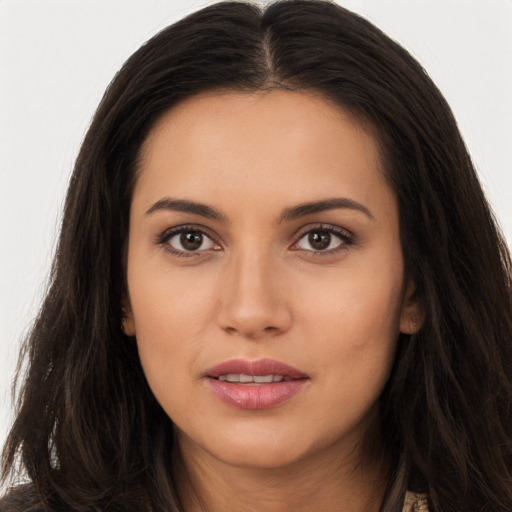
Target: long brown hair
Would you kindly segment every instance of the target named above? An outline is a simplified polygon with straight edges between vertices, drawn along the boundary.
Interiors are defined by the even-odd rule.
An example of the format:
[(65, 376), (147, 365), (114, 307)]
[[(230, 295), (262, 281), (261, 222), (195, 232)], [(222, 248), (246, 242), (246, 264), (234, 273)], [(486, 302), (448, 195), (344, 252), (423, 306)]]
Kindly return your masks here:
[(475, 510), (512, 510), (512, 302), (510, 257), (483, 194), (473, 166), (446, 101), (418, 63), (406, 51), (365, 20), (331, 2), (300, 0), (274, 3), (264, 9), (240, 2), (223, 2), (198, 11), (156, 35), (128, 60), (107, 90), (82, 145), (68, 191), (60, 237), (48, 293), (23, 350), (28, 371), (19, 395), (18, 413), (3, 453), (3, 477), (16, 473), (16, 460), (34, 484), (36, 499), (53, 509), (181, 511), (168, 456), (174, 446), (172, 423), (151, 394), (140, 365), (135, 341), (121, 333), (121, 301), (125, 285), (123, 257), (128, 228), (128, 215), (140, 147), (155, 121), (178, 101), (207, 90), (222, 89), (252, 91), (280, 88), (317, 91), (374, 128), (379, 141), (386, 175), (398, 198), (402, 244), (407, 270), (414, 280), (425, 318), (417, 335), (400, 337), (393, 372), (380, 400), (382, 430), (394, 469), (382, 511), (400, 510), (406, 488), (427, 493), (432, 512)]

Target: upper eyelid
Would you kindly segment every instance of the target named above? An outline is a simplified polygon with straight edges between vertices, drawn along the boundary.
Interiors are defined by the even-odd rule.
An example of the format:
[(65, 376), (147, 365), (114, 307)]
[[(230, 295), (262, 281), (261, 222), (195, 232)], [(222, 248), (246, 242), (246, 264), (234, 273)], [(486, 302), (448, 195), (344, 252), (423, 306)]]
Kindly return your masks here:
[(317, 223), (313, 224), (310, 224), (306, 226), (303, 226), (295, 231), (293, 236), (299, 239), (306, 234), (312, 231), (317, 230), (322, 230), (330, 232), (336, 234), (340, 235), (344, 235), (348, 238), (353, 239), (354, 235), (351, 231), (345, 228), (331, 224), (327, 223)]
[(163, 241), (168, 240), (177, 234), (188, 231), (196, 231), (201, 233), (205, 235), (217, 243), (220, 237), (214, 233), (206, 227), (199, 224), (185, 224), (183, 225), (176, 226), (165, 229), (158, 237), (158, 240)]

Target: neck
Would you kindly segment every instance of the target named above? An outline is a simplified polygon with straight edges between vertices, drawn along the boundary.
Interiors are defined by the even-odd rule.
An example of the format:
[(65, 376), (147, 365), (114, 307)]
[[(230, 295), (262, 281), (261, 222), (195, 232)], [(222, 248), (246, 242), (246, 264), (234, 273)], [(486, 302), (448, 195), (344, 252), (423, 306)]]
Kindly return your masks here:
[(193, 450), (189, 451), (185, 443), (181, 443), (181, 450), (174, 458), (174, 473), (179, 495), (185, 512), (222, 512), (243, 510), (247, 512), (316, 512), (320, 510), (342, 510), (346, 512), (377, 512), (380, 508), (388, 481), (389, 467), (387, 458), (380, 456), (365, 460), (353, 453), (344, 458), (331, 456), (337, 451), (327, 449), (324, 453), (278, 468), (261, 468), (232, 466), (214, 458), (196, 457)]

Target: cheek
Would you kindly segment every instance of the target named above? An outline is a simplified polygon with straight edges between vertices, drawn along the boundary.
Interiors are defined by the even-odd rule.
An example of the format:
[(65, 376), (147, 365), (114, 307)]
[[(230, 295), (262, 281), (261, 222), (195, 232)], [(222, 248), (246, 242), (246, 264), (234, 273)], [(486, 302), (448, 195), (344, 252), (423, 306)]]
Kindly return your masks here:
[(138, 272), (135, 256), (128, 268), (128, 278), (130, 299), (140, 359), (149, 383), (157, 397), (163, 392), (158, 387), (176, 388), (183, 379), (184, 372), (193, 373), (196, 364), (213, 314), (212, 288), (205, 276), (198, 275), (192, 282), (187, 272), (172, 272), (162, 271), (161, 263), (153, 266), (146, 261), (142, 272)]
[[(361, 343), (361, 349), (375, 337), (394, 335), (398, 334), (401, 309), (403, 278), (401, 268), (378, 268), (374, 266), (366, 266), (360, 269), (354, 266), (343, 270), (337, 275), (316, 276), (304, 282), (298, 303), (303, 305), (301, 316), (310, 320), (312, 326), (328, 335), (344, 339), (352, 339), (354, 348)], [(355, 336), (347, 336), (353, 332)], [(355, 335), (360, 332), (361, 336)]]
[(170, 269), (162, 255), (157, 254), (154, 262), (145, 260), (144, 265), (138, 265), (136, 253), (131, 264), (128, 268), (128, 277), (130, 302), (135, 322), (136, 331), (138, 336), (145, 332), (152, 332), (157, 338), (165, 333), (178, 332), (182, 331), (189, 332), (192, 337), (203, 328), (203, 324), (199, 320), (207, 315), (212, 306), (212, 289), (213, 285), (210, 273), (198, 268), (193, 270), (187, 269)]
[(353, 268), (344, 274), (342, 279), (331, 280), (308, 287), (305, 294), (310, 296), (301, 313), (306, 331), (304, 339), (314, 342), (314, 347), (305, 348), (318, 363), (318, 378), (324, 380), (333, 393), (334, 400), (340, 399), (347, 400), (351, 397), (363, 407), (377, 398), (388, 377), (393, 361), (400, 324), (402, 289), (402, 275), (401, 268), (385, 269), (376, 267), (359, 269)]

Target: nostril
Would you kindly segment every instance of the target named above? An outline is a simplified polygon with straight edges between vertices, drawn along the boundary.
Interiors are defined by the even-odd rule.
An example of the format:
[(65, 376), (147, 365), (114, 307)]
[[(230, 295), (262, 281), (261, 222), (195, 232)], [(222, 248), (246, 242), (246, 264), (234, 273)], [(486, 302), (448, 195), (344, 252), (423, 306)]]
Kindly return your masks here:
[(265, 327), (259, 328), (247, 326), (242, 326), (238, 327), (234, 326), (226, 326), (222, 328), (228, 335), (233, 336), (241, 336), (248, 339), (252, 339), (256, 340), (265, 337), (273, 337), (277, 335), (284, 330), (278, 327), (270, 325)]
[(216, 320), (217, 324), (223, 331), (231, 336), (235, 335), (250, 339), (258, 339), (263, 336), (272, 337), (290, 329), (292, 316), (289, 305), (286, 301), (282, 300), (271, 290), (249, 293), (246, 287), (242, 287), (238, 284), (237, 293), (225, 291), (227, 295), (221, 296)]

